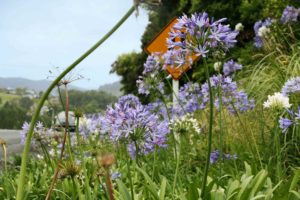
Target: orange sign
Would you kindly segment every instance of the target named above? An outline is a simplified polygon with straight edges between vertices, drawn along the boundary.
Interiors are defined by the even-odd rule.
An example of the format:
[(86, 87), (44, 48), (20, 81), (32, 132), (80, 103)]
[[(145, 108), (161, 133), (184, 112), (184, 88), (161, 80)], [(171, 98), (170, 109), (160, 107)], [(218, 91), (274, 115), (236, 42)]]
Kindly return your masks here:
[[(177, 18), (175, 18), (169, 22), (154, 38), (150, 43), (145, 49), (145, 51), (149, 54), (157, 52), (162, 53), (166, 53), (168, 50), (166, 40), (169, 36), (168, 32), (169, 33), (174, 25), (177, 21)], [(181, 77), (183, 73), (187, 71), (191, 67), (187, 64), (184, 65), (180, 67), (175, 67), (167, 66), (166, 70), (171, 75), (173, 79), (177, 80)], [(192, 56), (191, 57), (192, 61), (194, 61), (199, 58), (198, 57), (194, 55)], [(179, 41), (180, 40), (179, 38), (175, 38), (175, 41)]]

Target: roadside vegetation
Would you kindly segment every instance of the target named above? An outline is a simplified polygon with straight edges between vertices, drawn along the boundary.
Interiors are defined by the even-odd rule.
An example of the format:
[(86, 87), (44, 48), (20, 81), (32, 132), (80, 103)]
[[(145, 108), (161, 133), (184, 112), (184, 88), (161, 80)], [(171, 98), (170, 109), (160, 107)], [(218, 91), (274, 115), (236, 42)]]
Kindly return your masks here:
[[(152, 1), (141, 5), (149, 10), (150, 22), (142, 40), (144, 46), (165, 23), (162, 23), (178, 12), (186, 11), (187, 15), (180, 13), (178, 20), (166, 39), (169, 50), (165, 53), (155, 53), (147, 56), (144, 52), (121, 55), (113, 65), (112, 71), (122, 76), (123, 91), (127, 94), (115, 100), (103, 111), (86, 107), (87, 111), (79, 107), (72, 107), (77, 102), (82, 108), (86, 105), (96, 105), (102, 108), (101, 97), (80, 93), (78, 100), (73, 100), (72, 91), (63, 90), (59, 101), (67, 117), (70, 109), (74, 110), (76, 126), (75, 131), (70, 132), (68, 122), (59, 130), (52, 129), (40, 120), (32, 124), (24, 122), (20, 133), (21, 143), (37, 148), (37, 153), (14, 157), (3, 162), (5, 166), (0, 178), (0, 199), (14, 199), (22, 186), (18, 199), (104, 199), (137, 200), (142, 199), (167, 200), (171, 199), (186, 200), (253, 200), (257, 199), (292, 200), (300, 199), (300, 99), (300, 35), (299, 24), (300, 4), (294, 1), (227, 1), (221, 4), (216, 1), (165, 1), (158, 7)], [(171, 79), (166, 71), (166, 67), (180, 68), (185, 65), (191, 66), (191, 70), (183, 74), (176, 102), (172, 101)], [(198, 62), (192, 63), (187, 59), (193, 55), (200, 57)], [(59, 84), (64, 84), (67, 89), (68, 82), (64, 80)], [(85, 103), (80, 102), (84, 97), (89, 98)]]

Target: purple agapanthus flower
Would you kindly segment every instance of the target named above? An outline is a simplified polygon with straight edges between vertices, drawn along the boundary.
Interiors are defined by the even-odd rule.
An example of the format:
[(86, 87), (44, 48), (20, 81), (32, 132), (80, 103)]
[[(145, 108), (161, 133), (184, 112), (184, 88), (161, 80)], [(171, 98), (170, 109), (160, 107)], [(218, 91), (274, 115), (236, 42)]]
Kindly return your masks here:
[(254, 43), (255, 47), (260, 48), (264, 47), (263, 46), (263, 41), (262, 30), (267, 28), (271, 26), (272, 24), (272, 20), (269, 18), (266, 19), (262, 21), (262, 20), (257, 21), (254, 25), (255, 38), (254, 39), (255, 42)]
[[(39, 143), (48, 144), (50, 144), (52, 138), (51, 138), (53, 130), (45, 128), (42, 122), (38, 121), (34, 127), (33, 134), (31, 142), (32, 145), (36, 143), (37, 144), (36, 142), (39, 141)], [(22, 130), (20, 132), (21, 144), (24, 144), (28, 133), (29, 131), (30, 125), (28, 122), (24, 122), (22, 126)]]
[(297, 126), (299, 125), (300, 115), (300, 107), (299, 105), (297, 111), (294, 111), (294, 109), (287, 109), (288, 116), (282, 117), (279, 120), (279, 126), (282, 130), (282, 132), (286, 134), (288, 130), (291, 126)]
[(212, 151), (210, 154), (210, 163), (212, 164), (216, 163), (219, 158), (220, 154), (219, 150), (214, 150), (216, 151)]
[(109, 134), (109, 138), (114, 142), (125, 142), (127, 145), (128, 152), (132, 158), (135, 158), (136, 154), (147, 154), (154, 151), (156, 147), (166, 147), (166, 143), (167, 139), (166, 137), (169, 132), (169, 124), (167, 120), (162, 121), (159, 116), (153, 113), (145, 106), (141, 104), (137, 97), (133, 95), (128, 95), (121, 97), (117, 103), (115, 103), (113, 107), (108, 107), (106, 111), (105, 117), (103, 121), (103, 129)]
[[(253, 109), (254, 107), (254, 100), (248, 98), (248, 95), (243, 91), (238, 91), (237, 84), (237, 83), (233, 81), (230, 77), (225, 77), (221, 75), (217, 75), (219, 76), (212, 76), (210, 79), (211, 84), (212, 88), (216, 91), (216, 94), (220, 88), (221, 90), (222, 98), (222, 105), (226, 106), (230, 113), (242, 112)], [(206, 83), (202, 85), (202, 89), (203, 99), (205, 99), (208, 101), (209, 97), (209, 93), (208, 84)], [(216, 99), (214, 103), (217, 109), (219, 108), (219, 99), (217, 95), (214, 99)]]
[[(219, 101), (218, 92), (222, 93), (222, 105), (226, 107), (230, 113), (243, 112), (250, 110), (254, 108), (254, 99), (249, 99), (247, 93), (241, 90), (241, 91), (238, 90), (237, 83), (233, 81), (230, 77), (226, 77), (221, 75), (218, 76), (211, 76), (210, 80), (212, 88), (215, 92), (214, 103), (217, 109), (219, 108)], [(208, 83), (206, 82), (200, 86), (196, 83), (187, 83), (179, 89), (178, 100), (178, 105), (172, 108), (172, 117), (176, 116), (179, 117), (184, 115), (184, 114), (193, 112), (199, 110), (205, 109), (209, 101), (209, 92)]]
[(144, 68), (142, 76), (139, 76), (139, 78), (136, 82), (138, 89), (139, 94), (143, 94), (147, 96), (150, 94), (150, 91), (158, 91), (163, 94), (164, 94), (164, 86), (163, 79), (164, 79), (162, 71), (163, 69), (161, 64), (159, 60), (159, 54), (153, 54), (149, 56), (148, 57), (144, 65)]
[[(210, 154), (210, 163), (213, 164), (217, 163), (221, 155), (220, 156), (220, 151), (218, 150), (214, 150), (216, 151), (212, 151)], [(235, 154), (223, 153), (222, 160), (236, 160), (238, 158), (237, 154)]]
[(285, 24), (292, 22), (297, 22), (298, 16), (300, 12), (300, 8), (296, 8), (292, 6), (287, 6), (284, 10), (281, 17), (281, 21), (284, 25)]
[(242, 69), (242, 65), (236, 62), (231, 59), (231, 60), (228, 61), (224, 63), (223, 68), (223, 72), (225, 76), (227, 76), (233, 73), (238, 70), (241, 70)]
[(300, 76), (292, 78), (285, 82), (285, 83), (282, 88), (281, 93), (285, 96), (287, 96), (291, 94), (300, 92)]
[(26, 137), (30, 127), (30, 124), (28, 122), (24, 122), (22, 126), (22, 130), (20, 132), (21, 144), (25, 144)]
[[(205, 12), (202, 13), (194, 13), (190, 18), (184, 15), (178, 19), (177, 23), (175, 23), (171, 31), (167, 40), (167, 45), (170, 50), (168, 54), (168, 58), (170, 58), (165, 61), (168, 63), (177, 63), (182, 64), (183, 60), (182, 58), (186, 59), (193, 55), (204, 57), (208, 57), (208, 54), (212, 54), (216, 49), (226, 51), (230, 48), (234, 46), (236, 42), (236, 37), (239, 32), (231, 29), (228, 25), (222, 24), (227, 20), (225, 18), (215, 21), (209, 18), (208, 14)], [(173, 59), (169, 59), (175, 54), (186, 54), (184, 55)]]
[(293, 121), (287, 118), (282, 118), (282, 116), (279, 120), (279, 126), (282, 130), (283, 133), (286, 133), (288, 129), (292, 124), (293, 126)]
[(168, 113), (170, 109), (170, 107), (169, 106), (164, 104), (162, 101), (158, 100), (155, 101), (150, 103), (146, 105), (146, 109), (150, 111), (150, 112), (155, 114), (162, 120), (164, 120), (170, 118), (168, 117)]
[(111, 178), (112, 180), (116, 180), (120, 178), (122, 174), (119, 172), (115, 172), (111, 173)]
[(101, 134), (103, 133), (102, 128), (102, 124), (104, 116), (100, 114), (95, 114), (88, 116), (84, 116), (84, 118), (80, 120), (79, 125), (79, 131), (80, 135), (86, 138), (90, 135), (93, 134)]

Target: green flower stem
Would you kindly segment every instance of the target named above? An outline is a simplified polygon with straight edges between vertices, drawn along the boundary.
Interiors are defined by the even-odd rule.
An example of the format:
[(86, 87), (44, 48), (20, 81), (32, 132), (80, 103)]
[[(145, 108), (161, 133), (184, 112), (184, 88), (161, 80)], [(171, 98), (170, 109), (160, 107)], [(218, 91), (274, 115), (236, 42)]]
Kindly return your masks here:
[[(256, 153), (258, 157), (260, 164), (262, 170), (263, 168), (262, 160), (261, 158), (257, 144), (255, 139), (254, 134), (251, 128), (249, 130), (250, 130), (253, 142), (254, 143), (251, 143), (250, 147), (253, 154)], [(233, 103), (232, 102), (232, 107), (234, 110), (239, 122), (246, 133), (247, 129), (248, 130), (247, 128), (243, 122), (238, 111), (235, 107)], [(254, 144), (255, 150), (257, 152), (253, 152), (252, 145), (253, 144)], [(249, 141), (248, 144), (249, 146)]]
[(155, 148), (153, 156), (153, 165), (152, 176), (152, 180), (154, 180), (155, 169), (156, 163), (156, 154), (157, 148), (155, 145)]
[(4, 161), (5, 171), (6, 175), (8, 171), (7, 170), (7, 151), (6, 144), (2, 144), (4, 156)]
[(211, 84), (210, 82), (209, 69), (205, 58), (204, 60), (206, 72), (206, 76), (208, 84), (209, 90), (210, 108), (209, 127), (208, 138), (208, 142), (207, 155), (205, 168), (202, 182), (201, 193), (201, 197), (204, 198), (206, 186), (207, 179), (209, 167), (210, 161), (210, 157), (212, 140), (212, 136), (213, 120), (213, 107), (214, 109), (213, 100), (213, 94)]
[[(175, 175), (174, 178), (172, 192), (174, 196), (175, 194), (175, 189), (177, 181), (178, 171), (179, 171), (180, 157), (180, 151), (179, 153), (180, 145), (178, 149), (177, 148), (177, 144), (181, 145), (180, 144), (177, 140), (175, 135), (174, 128), (172, 127), (170, 128), (174, 131), (172, 131), (172, 137), (174, 144), (174, 158), (176, 161)], [(171, 121), (171, 117), (168, 109), (166, 100), (163, 94), (159, 91), (159, 92), (161, 96), (167, 112), (167, 115), (169, 119), (169, 121)], [(172, 88), (171, 84), (170, 87)], [(173, 124), (170, 125), (173, 126)]]
[[(220, 85), (218, 85), (218, 91), (219, 107), (219, 125), (220, 131), (219, 140), (221, 160), (221, 161), (223, 165), (223, 131), (222, 114), (222, 90)], [(222, 165), (220, 165), (219, 174), (220, 172), (220, 178), (222, 174)]]
[(131, 164), (130, 165), (131, 161), (129, 156), (128, 155), (127, 162), (127, 169), (128, 177), (130, 185), (131, 199), (134, 200), (134, 191), (131, 172), (130, 166)]
[[(184, 113), (187, 113), (184, 108), (177, 95), (174, 95), (174, 96), (176, 99), (179, 106), (183, 109)], [(167, 82), (169, 86), (172, 91), (173, 94), (175, 92), (173, 88), (171, 83), (170, 83), (169, 79), (166, 79)], [(160, 91), (158, 92), (162, 95), (160, 96), (164, 96)], [(167, 110), (167, 107), (166, 108)]]
[(112, 29), (102, 38), (94, 45), (67, 68), (54, 80), (45, 92), (41, 98), (38, 104), (35, 112), (32, 118), (24, 147), (23, 153), (22, 156), (22, 161), (19, 179), (18, 182), (17, 193), (16, 200), (22, 200), (24, 195), (24, 188), (27, 163), (29, 152), (31, 139), (33, 134), (34, 125), (36, 122), (39, 115), (41, 109), (44, 103), (53, 89), (58, 84), (61, 79), (73, 69), (96, 49), (114, 33), (129, 17), (134, 11), (136, 7), (132, 6), (128, 11)]
[(67, 142), (67, 146), (69, 153), (69, 154), (71, 161), (73, 161), (72, 156), (70, 140), (69, 123), (69, 99), (67, 87), (67, 84), (65, 84), (65, 100), (66, 98), (65, 105), (65, 121), (64, 136), (61, 151), (59, 160), (58, 160), (55, 172), (50, 186), (46, 197), (45, 199), (47, 200), (51, 198), (52, 192), (55, 184), (57, 180), (58, 174), (60, 170), (60, 166), (62, 162), (64, 154), (65, 146)]
[[(75, 129), (77, 140), (77, 145), (80, 146), (81, 144), (80, 136), (79, 131), (79, 117), (76, 116), (76, 131)], [(81, 148), (80, 149), (81, 151)]]
[(67, 138), (68, 132), (68, 124), (67, 126), (68, 122), (68, 118), (66, 118), (66, 125), (64, 133), (64, 137), (63, 139), (62, 146), (60, 154), (60, 157), (57, 163), (56, 169), (50, 186), (46, 197), (45, 200), (49, 200), (51, 197), (52, 192), (58, 176), (58, 174), (60, 170), (60, 165), (61, 165), (64, 153), (65, 146)]

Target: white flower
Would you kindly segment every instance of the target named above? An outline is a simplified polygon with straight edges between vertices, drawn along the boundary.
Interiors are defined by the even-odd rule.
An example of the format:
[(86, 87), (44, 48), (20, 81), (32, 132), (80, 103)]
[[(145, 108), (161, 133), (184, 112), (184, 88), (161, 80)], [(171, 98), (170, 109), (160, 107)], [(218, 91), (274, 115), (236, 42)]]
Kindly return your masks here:
[(43, 156), (39, 154), (36, 155), (36, 156), (39, 160), (43, 159)]
[(187, 114), (177, 119), (173, 120), (172, 118), (171, 123), (171, 125), (172, 123), (175, 129), (180, 129), (182, 128), (188, 130), (192, 129), (193, 130), (198, 134), (202, 133), (201, 132), (201, 127), (200, 129), (199, 124), (197, 120), (198, 119), (192, 118), (194, 117), (190, 114)]
[(222, 62), (215, 62), (213, 66), (215, 70), (215, 71), (219, 71), (222, 65)]
[(259, 28), (258, 32), (258, 36), (261, 37), (267, 37), (268, 33), (270, 33), (270, 28), (265, 27), (267, 26), (263, 26)]
[(290, 104), (289, 103), (289, 98), (282, 95), (284, 94), (278, 92), (274, 93), (271, 97), (271, 95), (268, 95), (268, 100), (264, 102), (263, 106), (266, 108), (280, 108), (278, 109), (284, 108), (288, 108), (292, 105)]
[(235, 30), (237, 31), (241, 31), (245, 28), (244, 27), (242, 23), (238, 23), (237, 25), (236, 23)]
[(82, 116), (79, 120), (79, 125), (82, 126), (88, 127), (92, 122), (92, 120), (91, 119), (86, 117), (85, 115), (83, 118)]

